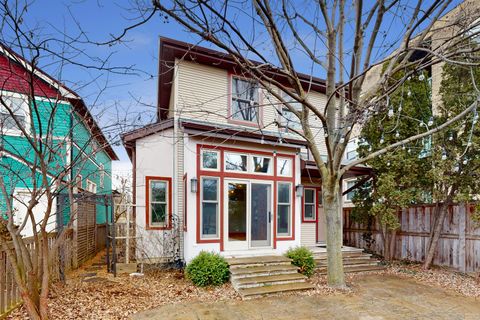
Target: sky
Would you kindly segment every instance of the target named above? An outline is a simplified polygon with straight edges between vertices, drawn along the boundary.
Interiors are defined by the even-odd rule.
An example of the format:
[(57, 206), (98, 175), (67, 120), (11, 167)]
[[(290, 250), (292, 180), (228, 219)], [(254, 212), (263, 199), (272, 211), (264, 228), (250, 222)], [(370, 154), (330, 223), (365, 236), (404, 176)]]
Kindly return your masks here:
[[(96, 64), (92, 59), (103, 59), (108, 56), (108, 67), (123, 67), (130, 66), (136, 71), (125, 74), (120, 74), (87, 68), (77, 65), (56, 64), (57, 59), (46, 57), (39, 63), (46, 71), (79, 93), (91, 108), (100, 125), (107, 125), (113, 122), (119, 115), (127, 117), (129, 123), (138, 126), (154, 121), (157, 95), (158, 43), (160, 35), (192, 43), (198, 43), (198, 38), (187, 32), (181, 26), (171, 21), (166, 24), (164, 19), (157, 15), (146, 24), (135, 28), (126, 34), (124, 43), (111, 46), (101, 46), (89, 44), (75, 44), (84, 52), (85, 56), (74, 55), (74, 60), (88, 64)], [(138, 13), (130, 9), (133, 5), (133, 0), (38, 0), (30, 3), (28, 10), (24, 15), (22, 26), (26, 29), (33, 30), (33, 37), (39, 40), (48, 38), (77, 37), (83, 32), (79, 39), (83, 42), (87, 36), (90, 41), (101, 42), (109, 40), (112, 36), (121, 34), (124, 28), (137, 21)], [(119, 144), (114, 147), (121, 160), (114, 164), (113, 170), (120, 174), (129, 174), (131, 167), (128, 157), (122, 146)], [(252, 32), (250, 26), (245, 25), (245, 34)], [(55, 47), (55, 41), (50, 41), (50, 46)], [(297, 55), (297, 60), (302, 61), (302, 55)], [(450, 7), (457, 4), (460, 0), (455, 0)], [(298, 4), (305, 4), (303, 0), (299, 0)], [(386, 38), (394, 36), (390, 33)], [(204, 47), (209, 44), (203, 42)]]

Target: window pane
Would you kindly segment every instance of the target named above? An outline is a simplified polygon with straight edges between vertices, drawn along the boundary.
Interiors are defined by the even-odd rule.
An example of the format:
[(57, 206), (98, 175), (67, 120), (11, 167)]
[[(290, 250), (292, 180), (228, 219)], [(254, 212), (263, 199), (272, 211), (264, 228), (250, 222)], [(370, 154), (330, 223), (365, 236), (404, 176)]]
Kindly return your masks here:
[(258, 107), (258, 103), (254, 102), (253, 105), (250, 101), (233, 100), (232, 103), (232, 108), (231, 113), (232, 119), (248, 121), (255, 122), (257, 122)]
[(304, 217), (307, 219), (314, 219), (314, 206), (315, 205), (305, 204), (305, 208)]
[(167, 182), (163, 181), (152, 181), (150, 182), (151, 192), (151, 201), (158, 202), (166, 202), (167, 184)]
[(217, 169), (218, 167), (218, 153), (214, 151), (203, 151), (202, 156), (202, 162), (203, 168), (210, 169)]
[(203, 189), (203, 200), (205, 200), (216, 201), (217, 199), (218, 181), (219, 180), (215, 179), (204, 178), (202, 187)]
[(277, 222), (277, 232), (278, 234), (289, 235), (290, 233), (290, 205), (278, 205)]
[(292, 112), (288, 109), (284, 108), (283, 110), (282, 108), (282, 115), (281, 124), (286, 127), (290, 128), (296, 131), (302, 130), (302, 126), (298, 117)]
[(166, 211), (167, 206), (166, 204), (152, 203), (151, 206), (151, 220), (152, 224), (159, 223), (165, 223)]
[(305, 203), (314, 203), (314, 198), (315, 190), (313, 189), (305, 189)]
[(202, 235), (213, 235), (213, 236), (217, 235), (217, 208), (218, 204), (216, 203), (203, 203), (202, 206)]
[(253, 161), (253, 168), (254, 172), (265, 173), (269, 173), (270, 171), (270, 166), (271, 160), (270, 158), (262, 157), (258, 157), (254, 156), (252, 157)]
[(238, 154), (227, 153), (225, 154), (226, 170), (233, 171), (247, 171), (247, 156)]
[(292, 168), (291, 170), (292, 164), (291, 159), (279, 158), (277, 164), (277, 175), (282, 176), (291, 176), (292, 174)]
[(233, 78), (232, 88), (232, 92), (234, 97), (235, 98), (248, 101), (253, 101), (258, 102), (258, 85), (256, 82), (252, 81), (248, 81), (237, 78)]
[(290, 184), (278, 184), (278, 202), (281, 203), (290, 203)]

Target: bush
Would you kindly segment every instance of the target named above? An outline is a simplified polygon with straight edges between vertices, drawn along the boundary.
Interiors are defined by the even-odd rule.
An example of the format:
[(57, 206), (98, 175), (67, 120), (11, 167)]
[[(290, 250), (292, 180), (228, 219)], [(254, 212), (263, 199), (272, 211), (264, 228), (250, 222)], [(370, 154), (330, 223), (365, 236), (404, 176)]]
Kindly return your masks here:
[(310, 277), (314, 272), (316, 265), (315, 261), (313, 257), (313, 252), (309, 249), (305, 247), (298, 247), (287, 250), (286, 257), (293, 259), (292, 264), (298, 267), (300, 272), (306, 276)]
[(186, 266), (186, 277), (192, 281), (196, 286), (203, 287), (211, 285), (220, 285), (228, 281), (229, 277), (229, 267), (225, 259), (218, 254), (203, 251)]

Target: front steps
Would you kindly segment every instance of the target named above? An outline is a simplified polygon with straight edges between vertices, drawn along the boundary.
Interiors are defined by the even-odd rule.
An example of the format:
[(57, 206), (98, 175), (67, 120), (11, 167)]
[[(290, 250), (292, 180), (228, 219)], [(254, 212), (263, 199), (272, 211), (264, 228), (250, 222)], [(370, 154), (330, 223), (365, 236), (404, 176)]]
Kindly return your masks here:
[(298, 267), (292, 265), (291, 260), (283, 256), (256, 256), (258, 257), (235, 258), (226, 259), (230, 267), (231, 278), (231, 282), (236, 291), (244, 298), (248, 298), (281, 292), (304, 290), (312, 289), (314, 286), (306, 282), (307, 277), (298, 272)]
[[(379, 260), (373, 258), (371, 254), (367, 254), (360, 250), (356, 250), (352, 251), (346, 251), (342, 253), (343, 257), (344, 272), (353, 272), (376, 271), (385, 269), (385, 266), (381, 265)], [(317, 266), (317, 271), (321, 274), (327, 274), (327, 253), (321, 253), (319, 254), (315, 254), (314, 256)]]

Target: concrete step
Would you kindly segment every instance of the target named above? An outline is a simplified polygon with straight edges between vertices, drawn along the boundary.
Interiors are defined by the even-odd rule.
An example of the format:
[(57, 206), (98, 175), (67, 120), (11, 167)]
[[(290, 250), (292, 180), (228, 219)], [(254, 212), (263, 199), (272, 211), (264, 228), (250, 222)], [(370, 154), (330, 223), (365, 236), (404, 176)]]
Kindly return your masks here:
[(231, 269), (238, 268), (259, 266), (270, 265), (287, 265), (291, 264), (291, 260), (283, 256), (260, 256), (256, 257), (228, 258), (226, 260), (229, 265)]
[(258, 266), (239, 268), (234, 268), (230, 269), (230, 271), (232, 278), (242, 278), (262, 276), (298, 273), (298, 267), (297, 267), (290, 264), (286, 265), (276, 265)]
[(277, 275), (261, 276), (242, 278), (232, 280), (232, 284), (236, 289), (258, 287), (283, 284), (292, 283), (304, 282), (307, 278), (303, 275), (299, 273), (292, 273), (290, 274), (283, 274)]
[[(364, 257), (371, 257), (372, 255), (367, 253), (361, 252), (345, 252), (341, 254), (344, 259), (350, 259)], [(316, 253), (318, 254), (314, 254), (314, 259), (327, 259), (327, 253)]]
[(315, 288), (312, 284), (304, 282), (296, 282), (294, 283), (280, 284), (274, 285), (270, 285), (258, 287), (237, 289), (240, 295), (245, 298), (249, 298), (266, 295), (275, 293), (284, 292), (304, 290), (309, 290)]
[[(344, 267), (344, 272), (349, 273), (359, 272), (376, 271), (384, 270), (386, 267), (382, 265), (374, 264), (371, 265), (349, 266)], [(316, 271), (320, 274), (326, 274), (327, 272), (327, 268), (321, 268)]]
[[(351, 265), (356, 265), (369, 264), (373, 262), (376, 263), (378, 263), (378, 261), (368, 257), (366, 258), (347, 259), (343, 259), (343, 262), (344, 266)], [(325, 266), (329, 265), (328, 264), (327, 260), (322, 260), (316, 260), (317, 267)]]

